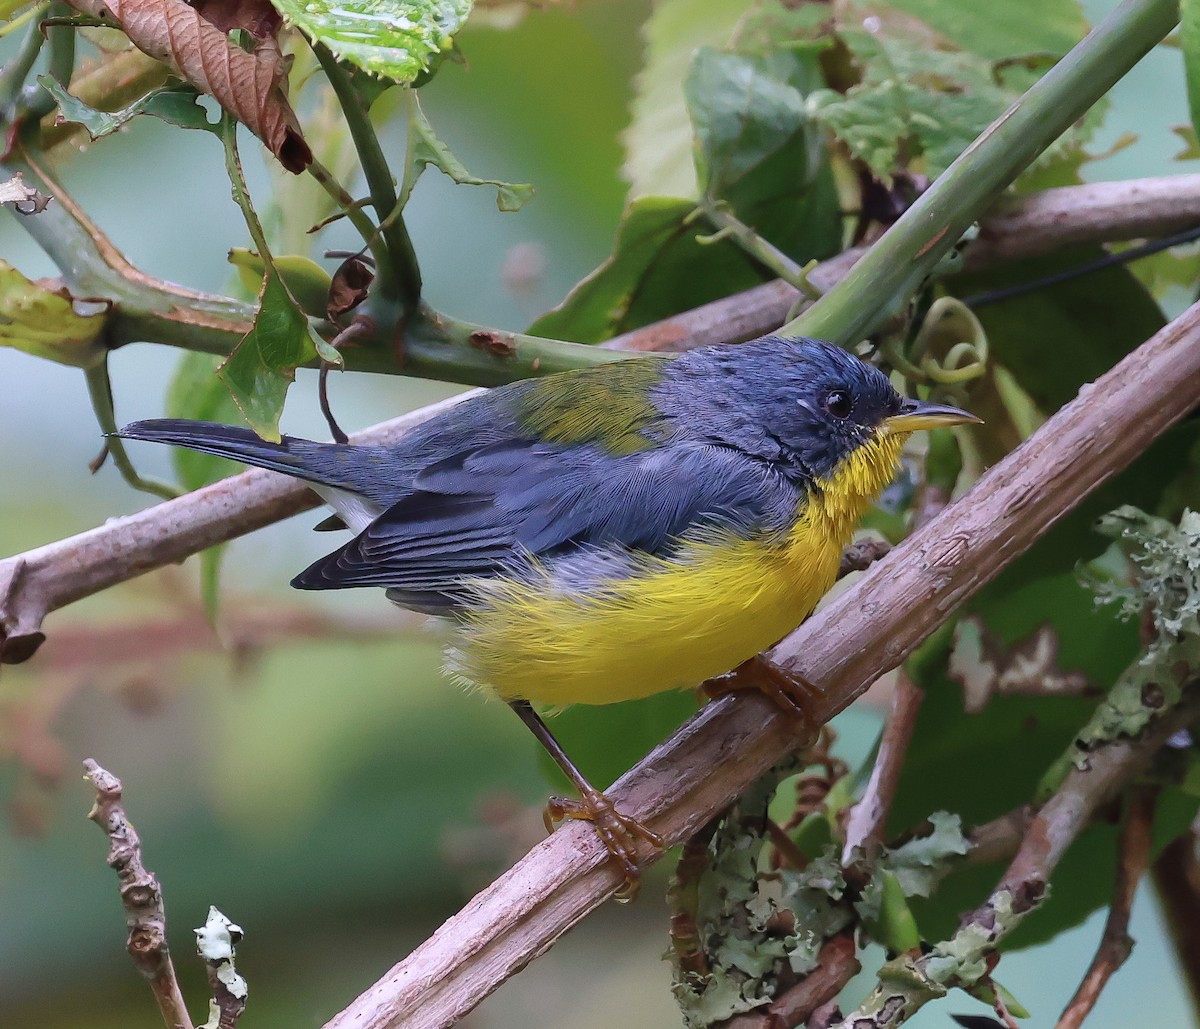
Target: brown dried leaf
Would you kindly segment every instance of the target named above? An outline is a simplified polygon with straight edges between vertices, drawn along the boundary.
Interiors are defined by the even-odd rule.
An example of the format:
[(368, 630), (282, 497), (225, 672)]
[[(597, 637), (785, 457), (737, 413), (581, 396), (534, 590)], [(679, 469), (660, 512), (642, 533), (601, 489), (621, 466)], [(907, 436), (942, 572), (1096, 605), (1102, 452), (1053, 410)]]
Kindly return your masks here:
[(374, 277), (374, 270), (360, 257), (352, 256), (344, 261), (333, 275), (328, 297), (327, 309), (328, 319), (335, 322), (343, 315), (356, 307), (366, 298), (369, 287)]
[[(167, 64), (196, 88), (212, 95), (222, 107), (258, 136), (287, 170), (298, 173), (306, 168), (313, 158), (286, 95), (286, 67), (274, 36), (279, 24), (252, 0), (230, 3), (214, 0), (204, 6), (204, 15), (181, 0), (70, 0), (74, 8), (97, 17), (107, 14), (118, 22), (139, 50)], [(230, 41), (223, 27), (246, 29), (256, 39), (255, 52), (247, 53)]]

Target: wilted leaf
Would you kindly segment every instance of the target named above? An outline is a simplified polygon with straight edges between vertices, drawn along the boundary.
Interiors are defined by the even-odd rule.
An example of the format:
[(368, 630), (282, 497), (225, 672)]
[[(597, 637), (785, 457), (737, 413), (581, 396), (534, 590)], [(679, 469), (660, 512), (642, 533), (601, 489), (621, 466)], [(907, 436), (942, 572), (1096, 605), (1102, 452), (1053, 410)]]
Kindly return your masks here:
[(0, 346), (7, 346), (62, 364), (84, 368), (100, 364), (107, 353), (101, 337), (106, 321), (107, 310), (85, 315), (77, 314), (70, 293), (59, 284), (29, 280), (11, 265), (0, 259)]
[(195, 103), (198, 95), (191, 86), (158, 88), (118, 111), (107, 112), (94, 109), (68, 92), (51, 75), (40, 75), (37, 80), (52, 96), (59, 108), (59, 121), (81, 124), (93, 141), (117, 131), (137, 115), (150, 114), (186, 128), (205, 129), (215, 132), (216, 126), (208, 122), (206, 112)]
[(374, 272), (371, 266), (359, 256), (353, 256), (344, 260), (335, 272), (327, 295), (326, 314), (330, 321), (336, 321), (343, 315), (354, 309), (367, 297), (369, 288), (374, 278)]
[(630, 183), (630, 198), (646, 195), (694, 197), (698, 194), (693, 157), (692, 137), (682, 88), (694, 53), (701, 47), (723, 47), (746, 12), (742, 5), (722, 0), (662, 0), (654, 5), (642, 29), (645, 45), (643, 68), (637, 75), (629, 127), (624, 134), (625, 159), (624, 172)]
[(297, 308), (282, 281), (269, 271), (264, 282), (259, 309), (253, 328), (219, 369), (218, 375), (228, 388), (243, 417), (263, 439), (279, 441), (278, 422), (289, 385), (294, 381), (296, 367), (316, 358), (317, 353), (306, 318)]
[(896, 170), (907, 165), (914, 149), (924, 156), (924, 172), (935, 178), (993, 121), (1009, 106), (1013, 96), (996, 84), (991, 63), (975, 55), (941, 48), (916, 39), (873, 33), (865, 29), (846, 26), (838, 32), (861, 71), (861, 81), (842, 94), (831, 90), (818, 90), (811, 96), (815, 117), (828, 126), (856, 158), (864, 162), (875, 176), (889, 183)]
[[(183, 0), (74, 0), (72, 6), (86, 13), (114, 18), (140, 50), (167, 64), (200, 91), (211, 94), (221, 106), (258, 136), (286, 169), (299, 174), (313, 159), (286, 95), (286, 66), (274, 37), (262, 38), (255, 36), (256, 46), (251, 54), (234, 44), (224, 30)], [(209, 3), (205, 11), (227, 25), (233, 16), (231, 7)], [(252, 24), (237, 25), (252, 34), (262, 29), (261, 14), (256, 12)], [(258, 4), (240, 9), (243, 14), (262, 11)]]
[(428, 68), (435, 57), (452, 45), (453, 37), (463, 26), (472, 7), (471, 0), (351, 0), (344, 2), (323, 0), (276, 0), (276, 5), (290, 23), (297, 25), (310, 38), (325, 45), (336, 56), (368, 72), (402, 83), (411, 83)]
[(495, 187), (497, 191), (497, 205), (500, 211), (513, 212), (520, 210), (534, 195), (534, 187), (527, 183), (509, 183), (498, 180), (485, 179), (472, 175), (444, 143), (438, 138), (414, 97), (410, 115), (409, 152), (405, 178), (400, 194), (399, 203), (406, 203), (417, 181), (427, 166), (432, 164), (458, 184)]

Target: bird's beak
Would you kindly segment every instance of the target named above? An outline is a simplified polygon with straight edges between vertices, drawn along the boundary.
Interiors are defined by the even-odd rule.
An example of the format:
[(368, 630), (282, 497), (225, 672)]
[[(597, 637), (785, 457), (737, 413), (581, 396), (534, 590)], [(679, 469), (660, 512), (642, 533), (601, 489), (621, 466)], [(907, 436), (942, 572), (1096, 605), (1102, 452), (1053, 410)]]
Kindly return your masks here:
[(952, 406), (932, 404), (909, 398), (904, 401), (900, 413), (884, 420), (884, 424), (889, 431), (908, 433), (918, 430), (972, 423), (982, 423), (983, 419)]

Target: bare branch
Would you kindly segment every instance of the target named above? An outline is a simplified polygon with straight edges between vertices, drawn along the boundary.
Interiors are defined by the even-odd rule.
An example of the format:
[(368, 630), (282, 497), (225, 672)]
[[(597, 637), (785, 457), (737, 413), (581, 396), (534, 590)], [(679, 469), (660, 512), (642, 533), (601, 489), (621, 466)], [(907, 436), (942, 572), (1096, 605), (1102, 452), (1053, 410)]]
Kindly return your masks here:
[(175, 974), (167, 946), (165, 908), (161, 888), (156, 877), (142, 864), (140, 839), (122, 807), (122, 782), (91, 759), (84, 761), (86, 777), (96, 790), (96, 800), (88, 816), (110, 837), (111, 845), (107, 861), (117, 872), (129, 930), (127, 948), (138, 970), (149, 982), (167, 1029), (193, 1029)]
[[(1054, 415), (1032, 438), (981, 477), (969, 495), (916, 532), (775, 649), (775, 660), (824, 687), (815, 715), (825, 721), (853, 701), (879, 674), (899, 664), (931, 632), (1088, 493), (1125, 465), (1195, 404), (1195, 382), (1200, 380), (1200, 308), (1197, 304)], [(585, 825), (561, 828), (448, 921), (430, 939), (326, 1025), (326, 1029), (375, 1029), (402, 1024), (409, 1028), (450, 1025), (594, 909), (621, 884), (621, 874), (607, 861), (607, 851)], [(674, 843), (689, 837), (808, 734), (765, 700), (748, 694), (711, 703), (616, 784), (609, 794), (622, 809)]]
[(861, 857), (872, 859), (881, 844), (886, 820), (898, 783), (924, 693), (903, 670), (897, 676), (891, 704), (873, 768), (862, 798), (850, 810), (846, 824), (842, 860), (843, 866), (849, 866)]
[(1194, 1008), (1200, 1011), (1200, 858), (1200, 832), (1194, 822), (1192, 827), (1165, 847), (1154, 863), (1153, 879), (1161, 901), (1161, 908), (1173, 941), (1176, 955), (1188, 985)]
[(210, 1018), (200, 1029), (236, 1029), (245, 1008), (248, 989), (246, 981), (236, 970), (234, 962), (236, 949), (244, 935), (241, 927), (233, 923), (215, 907), (211, 906), (204, 926), (194, 930), (197, 940), (197, 951), (205, 963), (208, 981), (213, 994), (209, 1008)]
[(1056, 1029), (1078, 1029), (1092, 1010), (1108, 980), (1129, 957), (1134, 943), (1128, 932), (1132, 907), (1138, 885), (1149, 863), (1157, 790), (1149, 787), (1135, 787), (1131, 792), (1120, 844), (1112, 901), (1099, 947), (1080, 986), (1060, 1017)]

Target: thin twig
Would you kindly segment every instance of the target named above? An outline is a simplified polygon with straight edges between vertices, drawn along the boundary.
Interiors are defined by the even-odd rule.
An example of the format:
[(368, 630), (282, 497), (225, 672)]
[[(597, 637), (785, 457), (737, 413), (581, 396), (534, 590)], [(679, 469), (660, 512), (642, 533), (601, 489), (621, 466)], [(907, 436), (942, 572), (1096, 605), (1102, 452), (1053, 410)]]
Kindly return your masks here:
[(1155, 860), (1152, 875), (1179, 964), (1189, 988), (1194, 1011), (1200, 1011), (1200, 857), (1200, 832), (1194, 822), (1192, 827), (1167, 845)]
[(1135, 787), (1130, 793), (1128, 809), (1120, 840), (1115, 882), (1109, 911), (1099, 947), (1080, 986), (1060, 1017), (1056, 1029), (1078, 1029), (1091, 1012), (1108, 980), (1129, 957), (1134, 943), (1128, 932), (1133, 902), (1139, 884), (1150, 860), (1152, 836), (1157, 790), (1151, 787)]
[(924, 694), (920, 688), (902, 669), (897, 676), (889, 713), (884, 727), (872, 772), (861, 799), (850, 810), (846, 823), (842, 859), (843, 867), (863, 859), (872, 860), (881, 844), (887, 817), (898, 785), (909, 743), (916, 726), (916, 720)]
[[(1194, 405), (1194, 384), (1200, 377), (1200, 306), (1195, 306), (1091, 385), (1086, 394), (1054, 414), (1023, 446), (987, 471), (968, 495), (905, 541), (776, 648), (774, 658), (792, 672), (823, 685), (812, 715), (823, 722), (845, 707), (882, 673), (898, 665), (939, 625), (1078, 502), (1131, 460)], [(432, 937), (326, 1025), (328, 1029), (375, 1029), (404, 1023), (407, 1029), (451, 1024), (606, 899), (623, 881), (589, 827), (574, 825), (557, 831), (441, 927)], [(810, 733), (763, 700), (750, 694), (714, 701), (608, 791), (616, 805), (674, 843), (686, 839)]]
[(123, 808), (121, 781), (90, 758), (84, 761), (87, 779), (96, 790), (96, 800), (88, 816), (109, 836), (111, 844), (107, 861), (118, 874), (128, 929), (127, 948), (138, 970), (149, 982), (167, 1029), (193, 1029), (175, 974), (167, 945), (165, 908), (161, 888), (156, 877), (143, 866), (140, 839)]

